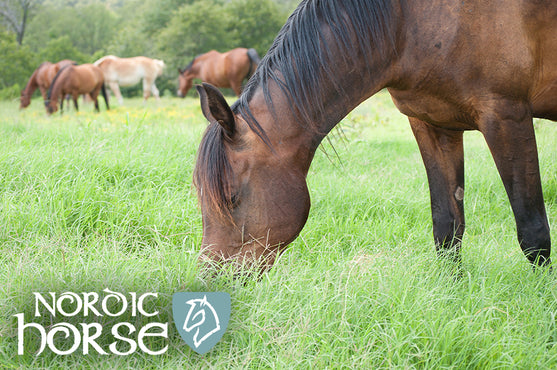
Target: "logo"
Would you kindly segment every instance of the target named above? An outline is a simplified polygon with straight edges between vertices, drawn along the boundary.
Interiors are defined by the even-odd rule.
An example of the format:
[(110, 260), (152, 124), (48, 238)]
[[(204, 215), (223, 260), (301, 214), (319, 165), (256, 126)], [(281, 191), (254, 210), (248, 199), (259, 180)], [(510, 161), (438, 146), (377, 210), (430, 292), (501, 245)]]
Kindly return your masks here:
[(189, 347), (199, 354), (204, 354), (214, 347), (222, 337), (227, 328), (231, 311), (231, 299), (229, 294), (224, 292), (181, 292), (173, 294), (172, 306), (174, 322), (179, 334)]
[[(121, 356), (131, 355), (137, 351), (152, 355), (164, 354), (168, 348), (168, 323), (152, 322), (142, 325), (136, 323), (136, 318), (151, 318), (158, 315), (159, 311), (153, 309), (151, 299), (158, 298), (158, 293), (145, 293), (139, 295), (133, 291), (128, 294), (112, 291), (107, 288), (101, 294), (94, 292), (65, 292), (61, 294), (50, 292), (46, 295), (38, 292), (33, 293), (35, 298), (34, 315), (25, 317), (25, 313), (16, 314), (17, 322), (18, 356), (31, 352), (38, 356), (47, 349), (58, 355), (68, 355), (76, 352), (84, 354), (97, 353), (102, 355), (113, 354)], [(46, 317), (51, 324), (45, 325), (33, 321), (38, 320), (44, 322)], [(111, 337), (113, 341), (108, 345), (102, 338)], [(158, 337), (154, 349), (150, 340), (154, 337)], [(111, 318), (121, 318), (120, 322), (112, 320)], [(110, 321), (109, 325), (104, 321)]]

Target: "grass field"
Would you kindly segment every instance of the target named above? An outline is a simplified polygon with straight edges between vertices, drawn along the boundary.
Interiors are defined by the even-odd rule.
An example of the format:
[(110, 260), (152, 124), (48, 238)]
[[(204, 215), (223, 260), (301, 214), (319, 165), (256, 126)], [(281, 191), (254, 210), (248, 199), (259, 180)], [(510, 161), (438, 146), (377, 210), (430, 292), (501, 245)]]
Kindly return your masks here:
[[(463, 266), (460, 278), (453, 276), (453, 268), (436, 259), (432, 237), (428, 190), (424, 167), (406, 119), (395, 110), (387, 94), (381, 93), (351, 113), (318, 152), (307, 177), (313, 204), (309, 219), (300, 236), (260, 280), (231, 280), (228, 273), (207, 281), (198, 274), (196, 262), (201, 235), (201, 220), (191, 180), (197, 146), (206, 124), (196, 99), (165, 98), (144, 104), (138, 99), (127, 99), (125, 105), (96, 115), (91, 106), (47, 117), (39, 100), (20, 113), (17, 102), (0, 102), (0, 325), (0, 367), (15, 368), (356, 368), (557, 368), (557, 287), (555, 275), (531, 270), (517, 243), (513, 216), (503, 187), (480, 133), (465, 133), (467, 229), (463, 247)], [(48, 350), (35, 357), (37, 342), (27, 341), (25, 355), (17, 355), (16, 313), (33, 314), (33, 292), (100, 292), (105, 288), (119, 292), (159, 292), (159, 298), (151, 303), (160, 311), (156, 321), (172, 322), (171, 295), (179, 291), (227, 291), (232, 296), (232, 312), (228, 330), (221, 341), (205, 356), (197, 355), (182, 341), (172, 323), (169, 327), (169, 340), (148, 342), (154, 348), (169, 347), (165, 354), (157, 356), (137, 353), (127, 356), (89, 354), (56, 355)], [(548, 121), (536, 121), (545, 198), (550, 224), (557, 220), (557, 129)], [(111, 340), (103, 337), (98, 343), (107, 348)], [(83, 318), (64, 318), (78, 324)], [(53, 318), (42, 318), (45, 325)]]

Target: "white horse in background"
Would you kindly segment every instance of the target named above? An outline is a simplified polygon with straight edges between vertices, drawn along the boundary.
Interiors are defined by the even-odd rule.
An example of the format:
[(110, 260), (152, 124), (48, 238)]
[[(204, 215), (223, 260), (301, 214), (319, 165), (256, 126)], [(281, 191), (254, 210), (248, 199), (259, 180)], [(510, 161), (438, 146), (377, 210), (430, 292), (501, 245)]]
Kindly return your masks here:
[(136, 84), (143, 78), (143, 94), (144, 100), (147, 100), (151, 94), (159, 99), (159, 91), (155, 84), (156, 78), (162, 75), (163, 69), (165, 65), (163, 61), (142, 56), (127, 58), (120, 58), (112, 55), (108, 55), (97, 60), (94, 64), (100, 68), (104, 74), (105, 83), (108, 84), (120, 104), (124, 102), (120, 91), (119, 86), (131, 86)]

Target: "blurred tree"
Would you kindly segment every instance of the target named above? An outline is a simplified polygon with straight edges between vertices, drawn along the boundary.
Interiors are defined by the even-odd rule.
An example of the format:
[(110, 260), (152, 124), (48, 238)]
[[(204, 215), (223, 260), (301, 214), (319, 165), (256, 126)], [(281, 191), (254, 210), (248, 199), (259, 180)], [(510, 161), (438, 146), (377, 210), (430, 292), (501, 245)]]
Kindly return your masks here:
[(64, 59), (71, 59), (79, 64), (88, 63), (95, 61), (89, 55), (81, 52), (73, 45), (69, 36), (65, 35), (49, 41), (48, 41), (44, 48), (38, 53), (41, 61), (48, 61), (55, 63)]
[(56, 39), (66, 35), (70, 37), (69, 43), (82, 53), (87, 54), (93, 54), (98, 50), (106, 48), (115, 35), (115, 30), (118, 24), (118, 20), (115, 14), (104, 6), (99, 4), (81, 6), (70, 8), (48, 8), (44, 9), (34, 17), (33, 21), (29, 26), (26, 42), (32, 50), (39, 50), (45, 47), (50, 40)]
[(185, 5), (179, 8), (173, 15), (165, 29), (161, 31), (157, 39), (160, 52), (165, 55), (165, 59), (174, 67), (188, 64), (192, 58), (199, 54), (215, 49), (223, 51), (235, 47), (232, 35), (228, 31), (229, 18), (230, 16), (220, 1), (210, 0), (196, 2), (190, 5)]
[(3, 55), (0, 59), (0, 98), (14, 98), (19, 96), (20, 91), (25, 85), (32, 73), (40, 63), (36, 57), (27, 47), (18, 45), (17, 41), (13, 34), (0, 33), (0, 55)]
[(28, 21), (32, 11), (40, 1), (37, 0), (0, 0), (0, 14), (10, 29), (16, 33), (16, 40), (19, 45), (22, 44)]
[(229, 14), (229, 23), (227, 28), (233, 41), (232, 44), (248, 48), (255, 48), (262, 57), (268, 49), (287, 18), (287, 13), (280, 10), (273, 0), (231, 0), (226, 6), (226, 10)]
[[(0, 89), (23, 84), (38, 65), (45, 60), (55, 62), (62, 59), (72, 59), (80, 63), (91, 62), (105, 55), (110, 54), (126, 57), (141, 55), (164, 60), (167, 66), (162, 76), (157, 81), (160, 90), (175, 90), (178, 67), (184, 67), (197, 55), (213, 49), (224, 51), (237, 47), (253, 47), (263, 56), (290, 12), (296, 7), (300, 0), (0, 0), (0, 27), (1, 55), (9, 57), (0, 59)], [(15, 9), (21, 12), (11, 12), (13, 19), (26, 22), (20, 36), (5, 16), (5, 9)], [(23, 6), (27, 6), (27, 15), (24, 19)], [(129, 94), (136, 94), (135, 90), (130, 89)], [(21, 40), (21, 50), (16, 49)]]
[(149, 36), (157, 36), (160, 31), (166, 27), (176, 11), (181, 7), (185, 5), (189, 5), (195, 2), (195, 0), (148, 0), (149, 1), (141, 1), (149, 11), (142, 13), (141, 20), (141, 28), (142, 32)]
[(273, 0), (273, 2), (277, 4), (281, 10), (286, 12), (289, 13), (289, 14), (293, 12), (296, 7), (300, 4), (301, 0)]

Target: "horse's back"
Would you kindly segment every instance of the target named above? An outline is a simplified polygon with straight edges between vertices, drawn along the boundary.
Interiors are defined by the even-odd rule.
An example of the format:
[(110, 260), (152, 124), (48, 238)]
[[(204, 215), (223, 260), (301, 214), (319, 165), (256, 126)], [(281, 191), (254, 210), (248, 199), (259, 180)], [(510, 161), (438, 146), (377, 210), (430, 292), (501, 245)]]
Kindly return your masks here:
[(36, 83), (40, 86), (48, 88), (57, 71), (55, 71), (52, 73), (54, 65), (50, 62), (43, 62), (37, 69), (35, 73), (33, 74), (32, 78), (35, 78)]
[(164, 61), (143, 56), (137, 56), (139, 57), (129, 58), (132, 59), (136, 66), (141, 66), (143, 70), (145, 76), (149, 78), (155, 78), (161, 75), (165, 66)]
[(207, 81), (217, 86), (225, 88), (231, 87), (230, 81), (239, 79), (242, 80), (249, 71), (249, 64), (248, 49), (244, 48), (238, 48), (222, 53), (213, 50), (202, 55), (196, 58), (194, 65), (197, 64), (199, 69), (198, 74), (203, 81)]
[(71, 65), (64, 69), (64, 76), (60, 76), (66, 79), (66, 89), (80, 93), (87, 93), (101, 87), (104, 82), (104, 75), (101, 69), (93, 64), (84, 64), (80, 65)]
[(523, 22), (527, 31), (529, 40), (528, 47), (531, 48), (532, 58), (532, 72), (531, 74), (533, 83), (530, 89), (530, 99), (535, 117), (546, 118), (557, 121), (557, 25), (555, 21), (557, 18), (557, 2), (553, 1), (526, 1), (522, 10), (523, 18)]
[[(557, 68), (552, 67), (557, 65), (557, 28), (554, 21), (557, 17), (557, 2), (538, 1), (505, 2), (454, 1), (449, 6), (430, 8), (418, 3), (408, 3), (411, 15), (405, 25), (404, 46), (396, 63), (395, 73), (388, 87), (398, 108), (405, 114), (430, 122), (443, 122), (450, 127), (460, 129), (478, 129), (473, 123), (477, 115), (491, 102), (510, 97), (531, 103), (534, 115), (549, 117), (552, 113), (557, 119)], [(548, 95), (552, 100), (551, 105), (555, 107), (548, 110)]]
[(113, 55), (107, 55), (103, 57), (102, 57), (93, 63), (96, 66), (100, 67), (105, 64), (109, 64), (114, 61), (118, 59), (120, 59), (119, 58)]
[(237, 48), (228, 52), (225, 58), (225, 70), (227, 75), (229, 79), (234, 80), (238, 80), (241, 82), (245, 78), (246, 78), (250, 71), (252, 62), (249, 54), (249, 50), (245, 48)]
[(160, 60), (156, 60), (143, 56), (139, 56), (127, 58), (120, 58), (113, 56), (106, 56), (94, 63), (101, 68), (107, 82), (114, 82), (124, 86), (129, 86), (138, 83), (141, 79), (146, 77), (151, 80), (153, 80), (162, 73), (162, 69), (164, 66), (164, 62)]

